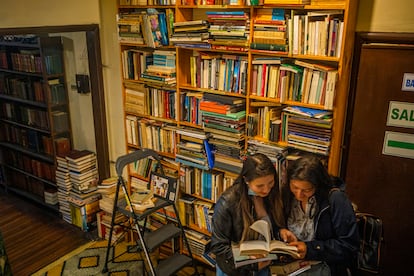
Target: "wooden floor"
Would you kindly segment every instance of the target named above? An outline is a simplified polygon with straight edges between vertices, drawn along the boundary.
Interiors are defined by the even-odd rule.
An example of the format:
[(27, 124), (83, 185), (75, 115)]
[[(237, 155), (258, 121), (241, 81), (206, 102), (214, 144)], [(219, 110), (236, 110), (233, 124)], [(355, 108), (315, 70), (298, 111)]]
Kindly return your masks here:
[(1, 187), (0, 190), (0, 228), (5, 242), (6, 250), (14, 276), (25, 276), (29, 275), (82, 245), (85, 244), (94, 238), (93, 234), (83, 232), (78, 228), (65, 222), (54, 213), (44, 208), (33, 203), (28, 202), (10, 192), (7, 196)]

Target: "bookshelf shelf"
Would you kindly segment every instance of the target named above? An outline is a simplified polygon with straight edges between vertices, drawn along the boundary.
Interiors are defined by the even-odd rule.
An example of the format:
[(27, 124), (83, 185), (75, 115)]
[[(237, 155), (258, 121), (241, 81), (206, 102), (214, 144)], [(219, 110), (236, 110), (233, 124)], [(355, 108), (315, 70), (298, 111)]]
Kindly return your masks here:
[(57, 187), (56, 183), (55, 183), (50, 180), (45, 179), (37, 176), (31, 173), (29, 173), (23, 170), (12, 166), (6, 165), (4, 166), (8, 168), (9, 169), (14, 170), (20, 173), (37, 180), (42, 182), (52, 187)]
[[(0, 136), (1, 164), (5, 172), (6, 188), (15, 191), (28, 199), (33, 199), (45, 206), (50, 208), (45, 199), (45, 192), (57, 191), (55, 176), (56, 166), (55, 155), (64, 154), (71, 148), (72, 143), (68, 96), (63, 55), (63, 45), (60, 37), (18, 36), (6, 36), (0, 37), (0, 126), (3, 131)], [(57, 211), (58, 207), (51, 207)]]

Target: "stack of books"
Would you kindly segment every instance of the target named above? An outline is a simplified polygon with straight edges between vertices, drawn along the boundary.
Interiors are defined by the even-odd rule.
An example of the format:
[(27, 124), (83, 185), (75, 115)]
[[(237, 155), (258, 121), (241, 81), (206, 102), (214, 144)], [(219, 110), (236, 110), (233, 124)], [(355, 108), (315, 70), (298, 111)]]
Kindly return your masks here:
[(145, 71), (141, 73), (141, 79), (162, 84), (172, 85), (176, 83), (176, 55), (175, 51), (163, 50), (155, 50), (152, 57), (153, 59), (153, 63), (147, 66)]
[(78, 151), (80, 150), (75, 150), (65, 156), (68, 162), (68, 166), (70, 179), (72, 183), (72, 191), (78, 193), (86, 193), (94, 191), (97, 189), (97, 183), (98, 177), (96, 165), (96, 153), (86, 150)]
[(254, 21), (253, 37), (252, 42), (250, 46), (251, 49), (276, 51), (282, 53), (288, 53), (287, 29), (285, 17), (285, 9), (275, 8), (273, 9), (261, 9), (257, 11), (256, 19)]
[[(99, 205), (100, 211), (96, 215), (97, 224), (98, 236), (103, 239), (109, 239), (109, 231), (111, 227), (111, 222), (114, 204), (116, 188), (117, 187), (118, 177), (111, 177), (103, 180), (98, 186), (98, 191), (101, 195), (101, 199), (99, 199)], [(114, 241), (119, 241), (124, 235), (123, 227), (119, 225), (115, 225), (112, 239)], [(120, 223), (127, 220), (127, 219), (121, 212), (117, 212), (115, 218), (115, 224), (119, 224)], [(119, 201), (123, 200), (124, 196), (123, 190), (121, 188), (119, 191)]]
[(169, 45), (169, 38), (171, 35), (172, 26), (168, 23), (173, 15), (173, 11), (170, 9), (166, 9), (165, 12), (153, 12), (143, 11), (123, 12), (117, 15), (118, 35), (119, 41), (124, 42), (133, 43), (141, 45), (146, 45), (152, 48)]
[(174, 25), (174, 33), (171, 38), (171, 42), (175, 45), (179, 47), (196, 48), (210, 48), (210, 45), (208, 44), (209, 34), (208, 30), (209, 26), (207, 21), (203, 20), (193, 20), (195, 21), (175, 22)]
[(205, 131), (212, 137), (208, 140), (215, 147), (215, 166), (221, 169), (228, 170), (232, 172), (238, 173), (242, 166), (242, 163), (240, 158), (243, 154), (243, 150), (245, 139), (245, 134), (244, 136), (246, 122), (245, 99), (241, 98), (205, 93), (203, 97), (203, 101), (200, 105)]
[(202, 130), (198, 129), (182, 128), (184, 129), (178, 129), (176, 133), (180, 135), (180, 141), (177, 145), (177, 151), (175, 161), (185, 165), (198, 168), (204, 170), (208, 170), (214, 166), (214, 162), (212, 150), (208, 141), (208, 136)]
[(299, 107), (286, 107), (284, 109), (282, 123), (282, 140), (287, 142), (289, 146), (297, 149), (319, 154), (326, 156), (329, 154), (332, 132), (332, 112), (330, 111)]
[(57, 165), (56, 170), (56, 182), (58, 189), (59, 210), (62, 216), (62, 219), (70, 224), (72, 222), (70, 214), (70, 208), (68, 198), (69, 197), (72, 184), (71, 183), (69, 174), (69, 170), (66, 158), (63, 156), (56, 156)]
[(213, 49), (225, 50), (234, 51), (246, 51), (248, 47), (250, 24), (249, 18), (249, 14), (244, 11), (208, 11), (206, 13), (210, 24), (209, 31), (211, 37), (210, 41)]
[(53, 189), (46, 189), (44, 192), (44, 197), (45, 203), (51, 205), (55, 205), (59, 202), (58, 198), (58, 194), (57, 190)]

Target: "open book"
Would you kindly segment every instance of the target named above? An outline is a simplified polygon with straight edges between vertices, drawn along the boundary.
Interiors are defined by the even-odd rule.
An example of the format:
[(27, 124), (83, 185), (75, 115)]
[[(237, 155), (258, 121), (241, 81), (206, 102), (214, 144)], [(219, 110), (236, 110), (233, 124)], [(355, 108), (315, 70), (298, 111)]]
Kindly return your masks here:
[(235, 267), (236, 268), (247, 265), (259, 262), (270, 261), (277, 260), (278, 258), (276, 254), (267, 254), (266, 257), (260, 258), (256, 258), (252, 259), (248, 256), (242, 255), (240, 255), (240, 247), (237, 245), (232, 245), (232, 250), (234, 259)]
[(245, 255), (264, 254), (273, 253), (286, 254), (290, 255), (294, 257), (299, 257), (296, 246), (290, 246), (283, 242), (278, 240), (271, 240), (270, 227), (267, 221), (263, 220), (257, 220), (249, 227), (252, 229), (262, 235), (266, 240), (252, 240), (244, 241), (240, 243), (240, 255)]

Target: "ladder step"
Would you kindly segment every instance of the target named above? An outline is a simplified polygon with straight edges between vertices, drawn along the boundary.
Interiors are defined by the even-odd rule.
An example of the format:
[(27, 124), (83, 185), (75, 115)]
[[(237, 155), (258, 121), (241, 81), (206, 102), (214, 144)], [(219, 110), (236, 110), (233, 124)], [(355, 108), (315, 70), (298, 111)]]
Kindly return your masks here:
[(156, 275), (164, 276), (173, 275), (178, 271), (182, 269), (182, 268), (191, 264), (192, 260), (189, 256), (178, 254), (180, 253), (176, 253), (167, 259), (161, 261), (155, 269)]
[(173, 224), (169, 223), (156, 230), (153, 232), (146, 233), (144, 234), (144, 238), (147, 249), (151, 252), (157, 248), (163, 243), (168, 240), (173, 238), (181, 234), (181, 230)]

